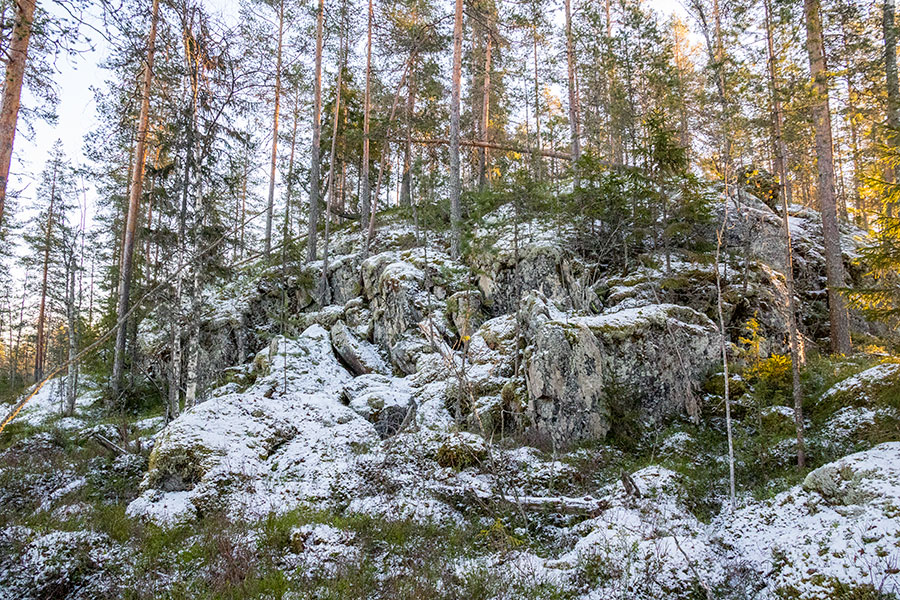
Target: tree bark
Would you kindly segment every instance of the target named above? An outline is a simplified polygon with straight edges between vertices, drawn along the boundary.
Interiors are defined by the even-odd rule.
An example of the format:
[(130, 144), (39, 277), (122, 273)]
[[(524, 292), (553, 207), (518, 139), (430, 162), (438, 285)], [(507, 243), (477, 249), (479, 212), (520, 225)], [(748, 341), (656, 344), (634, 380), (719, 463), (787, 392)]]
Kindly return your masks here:
[(279, 11), (279, 25), (276, 63), (274, 109), (270, 171), (265, 238), (265, 255), (267, 258), (271, 250), (275, 182), (276, 175), (279, 120), (281, 85), (282, 55), (283, 28), (284, 24), (284, 0), (281, 0)]
[(77, 393), (77, 379), (78, 369), (77, 364), (74, 360), (77, 353), (76, 326), (75, 285), (76, 281), (75, 276), (76, 271), (74, 249), (71, 249), (66, 265), (67, 275), (66, 314), (67, 320), (68, 354), (68, 365), (66, 381), (66, 407), (65, 414), (70, 417), (74, 412)]
[(39, 381), (43, 378), (44, 364), (44, 350), (45, 342), (44, 337), (47, 289), (51, 240), (55, 201), (57, 173), (57, 162), (54, 162), (53, 168), (47, 221), (45, 229), (44, 252), (42, 270), (42, 281), (36, 337), (35, 362), (34, 375), (35, 381)]
[(460, 250), (461, 206), (460, 152), (460, 107), (462, 42), (463, 0), (456, 0), (453, 36), (453, 57), (450, 114), (449, 150), (450, 154), (450, 183), (451, 227), (451, 256), (455, 261), (459, 256)]
[(9, 45), (2, 96), (2, 104), (0, 104), (0, 225), (2, 225), (5, 202), (21, 95), (35, 10), (36, 0), (17, 0), (16, 5), (17, 9), (16, 20)]
[(572, 31), (571, 0), (565, 0), (565, 16), (566, 48), (568, 79), (569, 114), (572, 156), (575, 165), (574, 174), (576, 187), (580, 184), (577, 163), (581, 154), (578, 92), (576, 85), (574, 44)]
[[(490, 99), (491, 89), (491, 69), (493, 37), (491, 29), (490, 18), (488, 18), (488, 27), (486, 35), (484, 71), (483, 77), (482, 94), (481, 137), (482, 141), (488, 143), (489, 131)], [(479, 190), (484, 191), (490, 178), (488, 160), (488, 147), (483, 145), (480, 149), (479, 172)]]
[(321, 88), (322, 70), (322, 57), (324, 6), (324, 0), (319, 0), (319, 7), (317, 19), (315, 62), (313, 128), (311, 155), (309, 211), (307, 249), (307, 263), (316, 260), (316, 249), (319, 203), (320, 152), (322, 92)]
[(533, 57), (534, 79), (534, 91), (535, 95), (534, 102), (534, 112), (536, 132), (537, 152), (535, 156), (536, 172), (536, 178), (539, 182), (543, 180), (543, 163), (541, 153), (543, 149), (543, 144), (541, 130), (540, 105), (540, 91), (538, 61), (538, 37), (536, 27), (533, 27)]
[(328, 272), (331, 210), (335, 204), (334, 199), (339, 183), (335, 183), (336, 171), (336, 155), (338, 131), (338, 123), (340, 116), (345, 53), (346, 23), (344, 19), (346, 12), (346, 3), (342, 8), (341, 36), (336, 87), (335, 101), (333, 115), (333, 123), (329, 163), (329, 168), (326, 186), (328, 196), (326, 201), (325, 230), (323, 253), (323, 266), (321, 280), (321, 287), (322, 297), (327, 299), (329, 295), (328, 282), (327, 276)]
[(369, 177), (370, 157), (370, 142), (369, 138), (370, 124), (371, 78), (372, 33), (373, 21), (373, 0), (369, 0), (368, 5), (366, 60), (364, 111), (363, 136), (363, 146), (361, 170), (360, 213), (361, 217), (359, 230), (363, 256), (367, 255), (367, 249), (365, 241), (367, 234), (366, 226), (368, 222), (371, 205), (371, 189)]
[(831, 329), (830, 333), (831, 351), (837, 354), (849, 354), (852, 350), (849, 327), (849, 319), (844, 299), (839, 289), (844, 285), (844, 272), (835, 197), (833, 153), (828, 88), (819, 0), (804, 0), (806, 22), (807, 44), (814, 95), (813, 113), (818, 174), (818, 194), (823, 230), (830, 323)]
[[(889, 129), (887, 136), (887, 142), (891, 148), (896, 149), (900, 144), (900, 95), (900, 84), (898, 80), (897, 52), (896, 45), (895, 4), (894, 0), (883, 0), (882, 23), (884, 43), (884, 58), (886, 79), (887, 101), (887, 122)], [(894, 184), (900, 182), (900, 165), (893, 165)]]
[(791, 187), (786, 164), (786, 145), (783, 138), (783, 111), (776, 76), (773, 25), (771, 18), (770, 0), (765, 0), (764, 4), (767, 38), (769, 86), (772, 100), (772, 126), (773, 148), (777, 173), (780, 181), (780, 194), (782, 201), (782, 213), (785, 241), (785, 285), (788, 298), (788, 330), (792, 367), (792, 391), (794, 403), (794, 417), (797, 441), (798, 466), (802, 469), (805, 465), (805, 447), (803, 417), (803, 396), (800, 375), (800, 367), (804, 361), (802, 345), (797, 320), (797, 307), (794, 290), (792, 243), (788, 208), (791, 196)]
[(412, 176), (411, 172), (412, 164), (412, 141), (413, 117), (415, 113), (415, 83), (414, 70), (415, 54), (412, 53), (410, 59), (410, 70), (407, 87), (406, 124), (406, 139), (404, 144), (403, 165), (403, 170), (399, 202), (401, 207), (408, 208), (412, 205)]
[[(117, 314), (120, 320), (128, 312), (133, 263), (135, 235), (143, 184), (145, 148), (149, 122), (150, 89), (152, 84), (153, 68), (159, 6), (159, 0), (153, 0), (150, 32), (148, 40), (147, 58), (144, 67), (141, 104), (131, 188), (125, 230), (125, 241), (122, 248), (122, 266), (119, 279)], [(127, 322), (122, 322), (117, 329), (114, 361), (111, 380), (112, 396), (114, 400), (118, 397), (122, 381), (127, 329)]]

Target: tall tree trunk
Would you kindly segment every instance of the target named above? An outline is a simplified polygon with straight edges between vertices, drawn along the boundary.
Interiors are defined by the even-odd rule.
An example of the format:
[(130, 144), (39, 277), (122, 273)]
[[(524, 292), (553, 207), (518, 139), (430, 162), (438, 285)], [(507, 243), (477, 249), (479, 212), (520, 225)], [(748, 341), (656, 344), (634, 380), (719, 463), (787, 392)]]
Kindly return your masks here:
[[(887, 97), (887, 123), (890, 130), (887, 136), (887, 141), (890, 147), (897, 148), (900, 144), (900, 102), (900, 84), (898, 80), (897, 51), (896, 47), (895, 0), (883, 0), (882, 22), (884, 45), (884, 57)], [(893, 168), (894, 174), (893, 181), (896, 183), (900, 182), (900, 165), (895, 164)]]
[(312, 138), (310, 180), (309, 211), (307, 250), (307, 261), (312, 263), (316, 258), (316, 249), (318, 218), (320, 163), (321, 116), (322, 96), (321, 82), (322, 76), (322, 57), (324, 6), (324, 0), (319, 0), (319, 6), (317, 20), (314, 91), (313, 131)]
[(581, 153), (578, 91), (576, 81), (574, 43), (572, 29), (571, 0), (565, 0), (565, 17), (566, 49), (568, 81), (569, 116), (572, 153), (576, 187), (580, 184), (577, 163)]
[(250, 161), (248, 156), (245, 156), (244, 165), (244, 170), (242, 178), (241, 204), (240, 209), (240, 234), (239, 238), (240, 250), (240, 258), (244, 258), (245, 248), (245, 232), (246, 210), (247, 184), (249, 176), (250, 166)]
[(77, 365), (74, 359), (77, 355), (76, 326), (75, 286), (76, 281), (75, 276), (76, 272), (74, 248), (72, 248), (66, 263), (67, 277), (66, 311), (67, 321), (68, 353), (68, 361), (66, 384), (66, 406), (65, 415), (70, 416), (74, 413), (77, 390)]
[[(489, 134), (490, 97), (491, 93), (491, 69), (493, 37), (491, 29), (491, 25), (490, 16), (487, 19), (487, 28), (485, 48), (485, 57), (482, 92), (481, 137), (483, 142), (488, 142)], [(488, 151), (488, 147), (482, 147), (480, 152), (479, 165), (479, 190), (485, 191), (489, 178)]]
[(40, 381), (43, 377), (45, 354), (45, 341), (44, 337), (47, 290), (52, 227), (54, 217), (55, 191), (57, 176), (57, 162), (54, 162), (51, 182), (50, 199), (47, 220), (45, 229), (41, 292), (36, 337), (35, 363), (34, 376), (36, 381)]
[(17, 9), (16, 18), (9, 47), (2, 94), (2, 103), (0, 103), (0, 225), (2, 225), (6, 193), (7, 189), (22, 88), (28, 53), (28, 47), (32, 30), (36, 0), (17, 0), (16, 5)]
[(537, 144), (535, 160), (536, 168), (536, 177), (538, 181), (543, 181), (543, 159), (541, 155), (543, 148), (543, 144), (541, 130), (540, 103), (540, 91), (538, 61), (538, 41), (537, 28), (533, 26), (533, 57), (534, 79), (534, 110), (536, 133), (536, 140)]
[(794, 289), (792, 246), (788, 207), (791, 199), (791, 185), (786, 164), (786, 146), (783, 136), (783, 111), (776, 74), (773, 25), (771, 17), (771, 0), (764, 0), (767, 39), (769, 84), (772, 106), (772, 140), (777, 174), (779, 178), (785, 243), (785, 285), (788, 298), (788, 330), (792, 367), (792, 389), (794, 404), (794, 418), (796, 430), (798, 465), (802, 469), (805, 465), (805, 450), (803, 416), (803, 396), (800, 375), (800, 367), (804, 361), (803, 350), (797, 320), (797, 307)]
[[(22, 331), (24, 324), (24, 311), (27, 295), (28, 270), (26, 270), (23, 282), (23, 287), (18, 320), (14, 354), (14, 362), (17, 371), (19, 366), (21, 343)], [(27, 375), (23, 375), (23, 379), (28, 376)]]
[(369, 0), (368, 7), (365, 86), (362, 161), (361, 168), (360, 215), (360, 223), (359, 230), (363, 256), (367, 255), (367, 249), (365, 241), (367, 234), (367, 225), (371, 208), (371, 189), (369, 176), (370, 164), (370, 142), (369, 138), (370, 126), (371, 78), (372, 33), (373, 23), (373, 0)]
[(124, 319), (129, 307), (136, 227), (140, 206), (143, 184), (145, 148), (149, 122), (149, 106), (152, 81), (159, 5), (159, 0), (153, 0), (152, 8), (151, 25), (148, 41), (147, 57), (144, 68), (141, 105), (135, 154), (134, 168), (125, 229), (125, 242), (122, 248), (122, 267), (119, 279), (117, 314), (118, 323), (113, 367), (111, 381), (112, 400), (117, 399), (121, 388), (124, 362), (127, 325)]
[(293, 114), (293, 122), (291, 134), (291, 140), (288, 165), (285, 206), (285, 219), (282, 244), (283, 246), (282, 259), (284, 262), (285, 256), (285, 251), (291, 239), (291, 206), (293, 195), (294, 165), (296, 142), (297, 132), (298, 128), (300, 107), (299, 108), (300, 94), (297, 90), (294, 101)]
[(844, 299), (839, 291), (845, 282), (835, 197), (833, 153), (828, 88), (819, 0), (804, 0), (808, 52), (814, 95), (813, 113), (818, 173), (818, 194), (823, 230), (830, 323), (831, 352), (847, 355), (852, 351), (849, 327), (849, 319)]
[(166, 418), (167, 422), (177, 417), (180, 411), (180, 404), (182, 369), (182, 353), (181, 326), (180, 322), (181, 316), (181, 308), (180, 304), (182, 295), (183, 279), (180, 274), (176, 278), (174, 314), (170, 315), (171, 323), (171, 353), (168, 376), (168, 402)]
[(268, 194), (265, 240), (265, 254), (267, 258), (271, 250), (271, 245), (274, 202), (275, 181), (276, 175), (280, 101), (281, 91), (282, 49), (284, 18), (284, 0), (281, 0), (279, 11), (279, 25), (276, 63), (274, 107), (269, 187)]
[(399, 203), (401, 207), (408, 208), (412, 205), (412, 141), (413, 119), (415, 112), (415, 105), (416, 95), (414, 71), (415, 54), (411, 54), (407, 91), (406, 116), (406, 139), (404, 144), (403, 163), (403, 169)]
[(343, 79), (343, 73), (345, 62), (346, 16), (346, 4), (343, 4), (342, 10), (340, 47), (336, 85), (336, 96), (333, 117), (333, 122), (328, 175), (326, 185), (327, 194), (325, 218), (325, 231), (323, 253), (323, 265), (321, 283), (322, 298), (327, 302), (330, 295), (328, 285), (329, 247), (331, 214), (334, 207), (334, 201), (340, 181), (336, 182), (336, 157), (338, 130), (338, 124), (340, 117)]
[(460, 152), (460, 105), (462, 40), (463, 0), (456, 0), (453, 36), (453, 57), (450, 114), (449, 150), (450, 156), (450, 182), (451, 228), (451, 257), (455, 260), (460, 256), (461, 205)]

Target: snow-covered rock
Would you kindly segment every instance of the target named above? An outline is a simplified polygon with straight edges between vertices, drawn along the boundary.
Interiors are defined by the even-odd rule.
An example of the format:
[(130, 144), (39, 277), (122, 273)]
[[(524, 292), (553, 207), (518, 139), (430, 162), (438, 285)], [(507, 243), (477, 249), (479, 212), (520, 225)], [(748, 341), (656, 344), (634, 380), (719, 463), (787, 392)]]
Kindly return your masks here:
[(331, 328), (330, 332), (332, 345), (337, 353), (350, 368), (355, 375), (361, 375), (370, 373), (389, 374), (389, 369), (375, 347), (364, 340), (359, 340), (343, 321), (337, 321)]
[(751, 504), (731, 514), (722, 514), (714, 523), (724, 544), (735, 558), (740, 558), (766, 577), (768, 592), (773, 595), (776, 590), (804, 599), (829, 599), (836, 585), (855, 587), (867, 585), (886, 594), (897, 594), (900, 590), (897, 566), (900, 562), (900, 514), (897, 503), (900, 496), (900, 442), (883, 443), (870, 450), (850, 455), (811, 472), (800, 486), (796, 486), (765, 502)]
[(343, 387), (342, 396), (352, 409), (369, 421), (373, 423), (377, 432), (383, 438), (395, 434), (401, 425), (409, 410), (413, 392), (407, 379), (391, 377), (379, 374), (366, 374), (355, 378)]
[(275, 337), (271, 346), (260, 352), (255, 361), (264, 370), (253, 385), (243, 393), (228, 394), (208, 400), (179, 416), (158, 435), (150, 460), (141, 495), (129, 505), (128, 514), (167, 522), (189, 519), (198, 514), (217, 509), (260, 515), (287, 510), (305, 501), (330, 497), (339, 489), (352, 489), (359, 481), (353, 466), (356, 457), (379, 438), (373, 425), (340, 401), (341, 390), (352, 378), (332, 353), (328, 332), (316, 325), (306, 330), (296, 341)]

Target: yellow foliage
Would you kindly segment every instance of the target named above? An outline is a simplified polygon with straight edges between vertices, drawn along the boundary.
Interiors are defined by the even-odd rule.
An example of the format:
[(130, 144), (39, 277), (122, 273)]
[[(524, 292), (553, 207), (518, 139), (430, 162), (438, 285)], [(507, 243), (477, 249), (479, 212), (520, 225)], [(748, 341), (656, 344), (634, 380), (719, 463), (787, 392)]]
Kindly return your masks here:
[(750, 366), (745, 373), (748, 379), (766, 382), (772, 384), (776, 384), (790, 381), (792, 365), (790, 356), (776, 354), (766, 359), (760, 360)]
[(486, 541), (494, 549), (500, 551), (507, 551), (518, 547), (525, 543), (521, 539), (516, 537), (509, 533), (504, 523), (500, 519), (496, 519), (493, 524), (489, 527), (480, 531), (477, 537)]
[(755, 365), (759, 360), (762, 353), (761, 349), (762, 343), (766, 340), (760, 333), (761, 326), (756, 318), (750, 318), (745, 323), (743, 329), (744, 335), (738, 338), (739, 342), (744, 345), (744, 353), (748, 361), (751, 365)]

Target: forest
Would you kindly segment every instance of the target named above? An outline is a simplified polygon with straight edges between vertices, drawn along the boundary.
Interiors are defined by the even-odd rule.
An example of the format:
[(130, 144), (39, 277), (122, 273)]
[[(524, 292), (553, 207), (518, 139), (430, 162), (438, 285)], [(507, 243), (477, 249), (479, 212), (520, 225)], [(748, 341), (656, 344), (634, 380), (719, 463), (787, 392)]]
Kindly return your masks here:
[[(102, 598), (752, 599), (888, 600), (900, 597), (900, 93), (895, 0), (0, 0), (0, 456), (0, 600)], [(67, 107), (89, 96), (80, 118)]]

